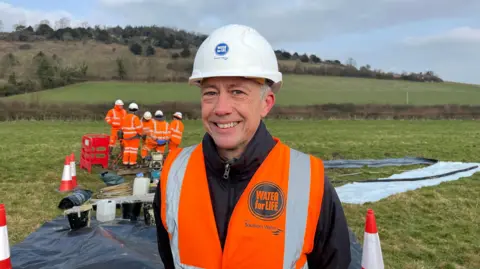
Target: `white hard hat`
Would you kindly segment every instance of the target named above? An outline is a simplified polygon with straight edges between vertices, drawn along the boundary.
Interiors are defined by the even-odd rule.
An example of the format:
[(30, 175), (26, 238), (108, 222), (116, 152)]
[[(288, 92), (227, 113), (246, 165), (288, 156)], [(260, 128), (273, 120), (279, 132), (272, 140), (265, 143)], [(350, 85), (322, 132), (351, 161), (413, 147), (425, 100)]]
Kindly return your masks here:
[(135, 103), (130, 103), (129, 106), (129, 110), (133, 110), (131, 111), (135, 110), (138, 110), (139, 109), (137, 104)]
[(172, 115), (175, 117), (179, 117), (178, 118), (182, 119), (182, 113), (180, 112), (176, 112)]
[(144, 119), (149, 120), (153, 117), (152, 116), (151, 112), (147, 111), (146, 111), (143, 116)]
[(271, 87), (274, 92), (278, 92), (282, 84), (282, 73), (279, 71), (277, 59), (273, 49), (267, 40), (254, 29), (247, 26), (235, 24), (231, 24), (219, 28), (213, 31), (201, 45), (196, 54), (192, 74), (189, 79), (189, 84), (191, 84), (199, 86), (202, 79), (210, 77), (229, 76), (237, 76), (253, 78), (262, 78), (270, 80), (274, 83)]
[(119, 99), (115, 101), (115, 105), (122, 105), (123, 107), (124, 104), (122, 100)]
[(161, 110), (157, 110), (155, 113), (155, 117), (163, 117), (164, 115), (162, 111)]

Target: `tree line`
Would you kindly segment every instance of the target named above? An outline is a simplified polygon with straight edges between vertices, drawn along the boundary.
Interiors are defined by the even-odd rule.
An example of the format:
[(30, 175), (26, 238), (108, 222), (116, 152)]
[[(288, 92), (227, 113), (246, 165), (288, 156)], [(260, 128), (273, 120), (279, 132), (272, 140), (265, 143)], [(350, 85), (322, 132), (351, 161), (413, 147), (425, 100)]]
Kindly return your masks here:
[[(31, 42), (43, 40), (72, 41), (93, 40), (107, 44), (113, 43), (126, 45), (134, 55), (147, 57), (155, 54), (155, 48), (170, 50), (170, 56), (173, 61), (179, 58), (191, 58), (193, 53), (207, 37), (205, 34), (167, 27), (155, 26), (141, 26), (109, 27), (97, 25), (91, 26), (85, 22), (76, 27), (72, 27), (69, 18), (63, 18), (52, 24), (46, 19), (33, 26), (20, 22), (14, 26), (14, 31), (0, 33), (0, 40), (12, 41)], [(306, 53), (290, 52), (278, 48), (275, 53), (280, 63), (280, 69), (286, 73), (305, 74), (329, 76), (361, 77), (368, 78), (415, 81), (420, 82), (444, 82), (441, 78), (432, 71), (420, 72), (405, 72), (401, 73), (385, 72), (379, 69), (373, 69), (368, 65), (358, 67), (354, 59), (350, 58), (344, 63), (338, 60), (322, 59), (314, 54), (307, 55)], [(295, 65), (282, 65), (281, 61), (294, 61)], [(3, 25), (0, 20), (0, 32)]]

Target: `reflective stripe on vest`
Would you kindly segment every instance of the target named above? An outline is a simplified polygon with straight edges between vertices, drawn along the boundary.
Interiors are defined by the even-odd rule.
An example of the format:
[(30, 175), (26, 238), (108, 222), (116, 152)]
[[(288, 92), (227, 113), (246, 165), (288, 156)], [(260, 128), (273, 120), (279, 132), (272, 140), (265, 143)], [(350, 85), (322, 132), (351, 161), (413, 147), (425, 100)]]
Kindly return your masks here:
[(182, 131), (179, 130), (180, 126), (180, 122), (178, 120), (174, 120), (174, 121), (172, 125), (176, 126), (174, 128), (170, 128), (171, 133), (171, 137), (179, 139), (179, 140), (182, 139)]
[[(135, 121), (136, 115), (131, 114), (127, 115), (125, 120), (130, 120), (130, 126), (123, 126), (122, 129), (123, 133), (125, 137), (132, 137), (137, 134), (137, 127), (141, 127), (144, 128), (141, 125), (137, 126), (135, 126)], [(131, 118), (129, 119), (129, 115), (130, 115)]]
[[(164, 122), (159, 122), (161, 121), (154, 120), (154, 126), (152, 134), (152, 136), (158, 138), (156, 139), (167, 140), (168, 138), (168, 123)], [(158, 123), (160, 127), (160, 124), (164, 124), (165, 129), (163, 130), (161, 130), (157, 129), (157, 123)], [(158, 128), (160, 128), (159, 126)]]
[[(309, 199), (311, 199), (310, 187), (311, 181), (311, 163), (310, 156), (294, 149), (289, 148), (290, 155), (289, 164), (288, 187), (286, 195), (285, 213), (285, 227), (284, 236), (283, 269), (296, 268), (296, 264), (305, 251), (305, 239), (312, 238), (312, 246), (313, 244), (313, 234), (307, 232), (307, 221), (309, 213)], [(189, 160), (198, 145), (194, 145), (182, 149), (173, 161), (167, 175), (166, 189), (164, 202), (166, 207), (166, 213), (165, 220), (170, 238), (170, 242), (174, 261), (176, 268), (190, 268), (194, 269), (199, 268), (194, 266), (181, 263), (179, 244), (179, 210), (181, 191)], [(303, 266), (299, 267), (305, 269), (309, 267), (305, 259)], [(193, 244), (202, 244), (202, 242), (193, 242)], [(318, 213), (320, 206), (318, 205)], [(190, 224), (195, 226), (195, 223)], [(323, 197), (323, 190), (321, 194)]]

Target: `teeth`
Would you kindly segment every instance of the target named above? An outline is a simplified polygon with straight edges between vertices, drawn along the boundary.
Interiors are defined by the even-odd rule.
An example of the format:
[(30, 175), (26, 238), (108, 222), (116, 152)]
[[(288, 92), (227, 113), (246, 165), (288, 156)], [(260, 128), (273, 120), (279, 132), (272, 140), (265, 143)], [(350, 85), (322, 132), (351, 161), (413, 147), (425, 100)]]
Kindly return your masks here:
[(217, 124), (218, 127), (222, 129), (231, 128), (237, 125), (239, 123), (237, 122), (230, 122), (232, 123), (224, 124)]

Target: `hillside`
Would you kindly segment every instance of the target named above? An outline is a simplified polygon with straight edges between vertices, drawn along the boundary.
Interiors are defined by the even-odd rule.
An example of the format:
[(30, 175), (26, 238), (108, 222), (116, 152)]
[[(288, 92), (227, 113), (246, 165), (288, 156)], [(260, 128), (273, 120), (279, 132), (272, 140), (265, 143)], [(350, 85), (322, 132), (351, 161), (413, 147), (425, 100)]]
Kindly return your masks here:
[[(93, 28), (86, 25), (75, 28), (68, 27), (68, 21), (58, 22), (55, 30), (50, 26), (48, 21), (42, 21), (36, 26), (17, 25), (16, 31), (9, 33), (0, 33), (0, 80), (7, 81), (7, 85), (0, 88), (0, 97), (58, 87), (82, 81), (103, 80), (117, 80), (159, 82), (185, 81), (190, 74), (194, 56), (198, 47), (207, 35), (162, 27), (151, 27), (143, 26), (135, 27)], [(375, 69), (368, 65), (357, 67), (354, 59), (349, 59), (344, 63), (338, 60), (328, 60), (316, 55), (299, 52), (291, 53), (276, 47), (276, 53), (281, 71), (286, 74), (307, 74), (319, 76), (357, 77), (390, 80), (406, 80), (420, 82), (444, 82), (432, 72), (394, 74)]]
[[(277, 96), (277, 105), (304, 105), (338, 103), (369, 104), (406, 104), (408, 95), (408, 103), (412, 105), (462, 104), (475, 104), (480, 98), (480, 86), (452, 83), (417, 83), (405, 81), (380, 80), (372, 79), (301, 75), (290, 75), (284, 75), (284, 86)], [(118, 98), (137, 102), (141, 104), (157, 104), (161, 102), (199, 102), (200, 96), (198, 89), (185, 83), (168, 82), (160, 83), (116, 82), (87, 82), (34, 93), (16, 95), (0, 99), (6, 101), (21, 101), (47, 103), (109, 104)]]

